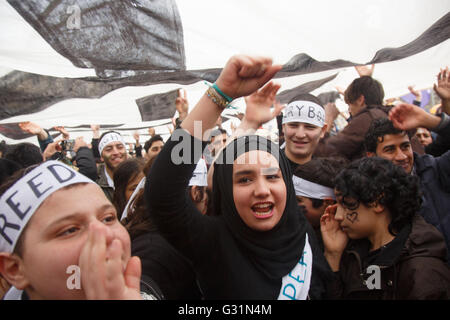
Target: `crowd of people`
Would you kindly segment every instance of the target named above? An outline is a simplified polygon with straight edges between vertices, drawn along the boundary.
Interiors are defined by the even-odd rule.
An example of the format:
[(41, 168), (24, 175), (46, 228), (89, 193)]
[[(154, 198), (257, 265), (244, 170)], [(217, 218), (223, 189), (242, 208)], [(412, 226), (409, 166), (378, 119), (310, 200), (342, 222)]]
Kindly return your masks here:
[[(63, 136), (55, 141), (47, 130), (32, 122), (20, 123), (21, 130), (36, 136), (39, 146), (29, 143), (1, 144), (0, 171), (0, 297), (13, 300), (50, 299), (252, 300), (399, 299), (450, 299), (450, 72), (447, 67), (438, 73), (434, 90), (441, 100), (440, 112), (432, 114), (420, 107), (420, 92), (409, 86), (416, 99), (413, 104), (401, 102), (391, 105), (386, 103), (382, 83), (373, 78), (374, 67), (356, 67), (359, 75), (341, 94), (349, 107), (350, 118), (344, 129), (337, 131), (333, 124), (340, 112), (333, 103), (324, 104), (312, 94), (299, 94), (284, 107), (275, 100), (280, 86), (271, 80), (281, 67), (268, 58), (237, 55), (230, 58), (215, 83), (211, 85), (189, 113), (186, 91), (181, 92), (175, 102), (178, 112), (173, 132), (166, 142), (149, 127), (150, 139), (141, 145), (139, 133), (134, 134), (135, 144), (128, 147), (120, 132), (108, 131), (101, 133), (99, 125), (92, 125), (93, 139), (88, 143), (81, 137), (72, 140), (64, 127), (55, 127)], [(221, 114), (232, 100), (245, 96), (246, 112), (230, 136), (221, 126)], [(279, 119), (279, 139), (275, 141), (256, 133), (262, 125), (275, 118)]]

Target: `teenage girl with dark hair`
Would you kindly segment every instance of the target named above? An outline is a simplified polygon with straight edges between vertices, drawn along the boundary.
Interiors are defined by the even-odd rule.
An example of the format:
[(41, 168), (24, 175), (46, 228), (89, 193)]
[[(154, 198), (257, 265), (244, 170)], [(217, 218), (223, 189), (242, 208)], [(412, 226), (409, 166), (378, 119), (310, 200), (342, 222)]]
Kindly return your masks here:
[(240, 126), (240, 130), (255, 129), (275, 116), (270, 110), (279, 86), (271, 83), (259, 90), (282, 67), (273, 65), (271, 59), (259, 57), (235, 56), (230, 59), (222, 71), (214, 86), (210, 88), (167, 142), (152, 166), (145, 189), (145, 194), (150, 215), (160, 231), (170, 243), (192, 261), (201, 289), (206, 299), (295, 299), (320, 298), (322, 294), (319, 267), (321, 259), (314, 233), (303, 215), (299, 214), (292, 182), (290, 167), (285, 157), (280, 153), (277, 145), (266, 139), (253, 135), (240, 137), (230, 142), (222, 151), (214, 164), (213, 189), (214, 216), (203, 216), (193, 205), (186, 192), (188, 182), (206, 144), (207, 137), (204, 133), (215, 125), (217, 119), (230, 100), (251, 94), (247, 99), (246, 115)]

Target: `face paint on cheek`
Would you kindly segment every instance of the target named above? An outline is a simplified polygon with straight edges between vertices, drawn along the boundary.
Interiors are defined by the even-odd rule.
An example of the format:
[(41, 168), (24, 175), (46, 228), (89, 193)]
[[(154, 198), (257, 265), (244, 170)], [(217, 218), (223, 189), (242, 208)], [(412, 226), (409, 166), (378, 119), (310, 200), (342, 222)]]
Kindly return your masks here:
[(347, 213), (346, 215), (346, 219), (350, 221), (352, 224), (358, 220), (358, 212), (350, 212), (352, 213)]

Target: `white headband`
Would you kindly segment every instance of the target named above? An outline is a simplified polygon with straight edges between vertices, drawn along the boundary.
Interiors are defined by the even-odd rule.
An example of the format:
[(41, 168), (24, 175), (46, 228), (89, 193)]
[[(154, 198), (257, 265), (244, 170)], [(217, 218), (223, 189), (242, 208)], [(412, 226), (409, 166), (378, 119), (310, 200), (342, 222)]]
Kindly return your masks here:
[(100, 141), (98, 147), (100, 155), (105, 147), (109, 144), (113, 142), (119, 142), (123, 144), (126, 148), (125, 142), (122, 136), (119, 134), (115, 132), (111, 132), (109, 133), (104, 135), (102, 139)]
[(320, 185), (298, 177), (295, 175), (293, 175), (293, 182), (296, 196), (302, 196), (310, 198), (319, 199), (327, 199), (331, 198), (331, 199), (335, 200), (334, 189)]
[(282, 124), (293, 122), (309, 123), (318, 127), (323, 127), (325, 123), (325, 111), (323, 107), (313, 102), (309, 101), (294, 101), (289, 103), (285, 109), (284, 114), (282, 120)]
[(60, 189), (69, 185), (80, 183), (94, 183), (93, 181), (59, 161), (48, 161), (43, 163), (29, 172), (15, 183), (0, 197), (0, 252), (13, 252), (19, 237), (29, 220), (45, 199), (51, 194)]
[(206, 163), (204, 159), (200, 158), (195, 169), (193, 173), (193, 175), (189, 182), (189, 186), (207, 186), (207, 168)]
[[(192, 177), (189, 182), (189, 186), (207, 186), (207, 168), (206, 163), (204, 159), (200, 158), (195, 169)], [(139, 191), (145, 187), (146, 178), (144, 176), (141, 180), (132, 194), (129, 199), (126, 206), (122, 212), (121, 221), (127, 217), (130, 205), (133, 201)]]
[(124, 209), (122, 213), (121, 220), (121, 221), (128, 216), (127, 215), (129, 207), (134, 200), (139, 191), (145, 187), (146, 178), (144, 176), (136, 187), (134, 191), (130, 197), (125, 208)]

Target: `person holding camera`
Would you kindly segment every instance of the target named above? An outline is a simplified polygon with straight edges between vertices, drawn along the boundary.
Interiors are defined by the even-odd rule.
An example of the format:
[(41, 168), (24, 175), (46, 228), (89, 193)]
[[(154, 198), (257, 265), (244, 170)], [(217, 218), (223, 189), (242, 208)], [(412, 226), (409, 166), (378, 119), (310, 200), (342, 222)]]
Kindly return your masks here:
[[(20, 123), (19, 126), (23, 131), (37, 136), (40, 147), (42, 151), (42, 155), (43, 161), (51, 160), (59, 160), (75, 168), (87, 177), (95, 181), (97, 178), (97, 173), (95, 159), (92, 151), (82, 137), (79, 137), (74, 140), (70, 140), (70, 134), (61, 126), (55, 126), (54, 129), (62, 133), (64, 138), (54, 141), (48, 131), (39, 126), (38, 124), (29, 121)], [(68, 155), (69, 152), (70, 158)]]

